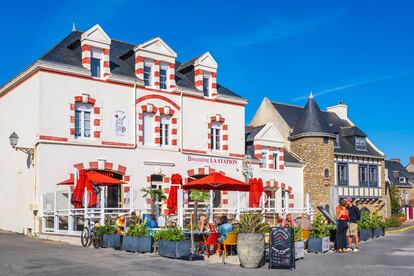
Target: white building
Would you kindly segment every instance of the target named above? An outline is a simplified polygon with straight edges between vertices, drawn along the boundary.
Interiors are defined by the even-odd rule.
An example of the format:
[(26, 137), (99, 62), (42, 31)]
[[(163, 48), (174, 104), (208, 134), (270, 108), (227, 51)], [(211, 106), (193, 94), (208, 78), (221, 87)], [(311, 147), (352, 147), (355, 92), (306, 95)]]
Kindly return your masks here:
[[(112, 39), (97, 25), (84, 32), (73, 31), (57, 45), (0, 89), (0, 151), (2, 155), (0, 167), (0, 184), (2, 192), (0, 196), (0, 229), (22, 232), (28, 229), (32, 231), (70, 233), (78, 229), (75, 216), (82, 215), (69, 205), (70, 189), (56, 184), (74, 175), (80, 169), (97, 171), (125, 181), (125, 185), (106, 188), (106, 207), (148, 210), (149, 202), (142, 196), (141, 187), (159, 186), (168, 194), (171, 174), (179, 173), (186, 182), (190, 178), (206, 175), (212, 171), (221, 171), (232, 178), (243, 179), (241, 172), (242, 160), (245, 155), (245, 106), (248, 101), (217, 83), (217, 63), (209, 52), (184, 63), (178, 62), (176, 53), (159, 37), (138, 45), (130, 44)], [(235, 192), (217, 192), (215, 206), (224, 209), (237, 208)], [(7, 138), (14, 132), (19, 136), (17, 147), (28, 147), (33, 154), (14, 151)]]

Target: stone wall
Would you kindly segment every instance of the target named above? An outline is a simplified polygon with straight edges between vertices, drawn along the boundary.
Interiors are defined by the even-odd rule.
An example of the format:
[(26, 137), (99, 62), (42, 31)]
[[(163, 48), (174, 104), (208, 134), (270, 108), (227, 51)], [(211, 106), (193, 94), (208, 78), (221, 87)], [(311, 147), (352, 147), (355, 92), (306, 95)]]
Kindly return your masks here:
[[(304, 174), (304, 194), (309, 193), (311, 204), (314, 209), (318, 206), (325, 206), (330, 204), (330, 189), (334, 184), (334, 139), (329, 138), (327, 144), (324, 143), (324, 137), (304, 137), (291, 141), (291, 150), (303, 159), (305, 163)], [(325, 178), (325, 169), (329, 169), (329, 177)], [(330, 209), (335, 208), (332, 205)]]

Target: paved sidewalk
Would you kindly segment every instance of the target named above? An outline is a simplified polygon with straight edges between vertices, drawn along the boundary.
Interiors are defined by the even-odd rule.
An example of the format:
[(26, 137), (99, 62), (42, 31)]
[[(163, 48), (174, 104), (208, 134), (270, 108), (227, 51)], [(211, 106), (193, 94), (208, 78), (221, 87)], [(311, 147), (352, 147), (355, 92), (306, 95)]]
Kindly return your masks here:
[(11, 233), (0, 233), (0, 275), (152, 275), (235, 275), (239, 276), (246, 275), (310, 275), (314, 276), (319, 275), (414, 275), (414, 228), (405, 231), (388, 235), (384, 237), (363, 243), (359, 253), (341, 254), (334, 253), (318, 254), (307, 254), (304, 260), (297, 261), (297, 267), (294, 271), (273, 270), (269, 271), (266, 266), (256, 270), (243, 269), (239, 266), (231, 264), (222, 265), (215, 260), (207, 261), (189, 262), (164, 258), (149, 254), (145, 255), (107, 249), (101, 249), (85, 248), (62, 243), (35, 239)]

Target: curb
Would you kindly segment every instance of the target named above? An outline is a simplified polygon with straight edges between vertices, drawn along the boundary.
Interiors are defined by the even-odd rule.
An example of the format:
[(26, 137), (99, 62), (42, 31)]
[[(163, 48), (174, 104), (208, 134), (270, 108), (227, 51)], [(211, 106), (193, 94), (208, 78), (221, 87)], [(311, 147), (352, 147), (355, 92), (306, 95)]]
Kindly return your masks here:
[(406, 227), (400, 229), (394, 230), (385, 231), (386, 234), (395, 233), (403, 232), (404, 231), (414, 228), (414, 225)]

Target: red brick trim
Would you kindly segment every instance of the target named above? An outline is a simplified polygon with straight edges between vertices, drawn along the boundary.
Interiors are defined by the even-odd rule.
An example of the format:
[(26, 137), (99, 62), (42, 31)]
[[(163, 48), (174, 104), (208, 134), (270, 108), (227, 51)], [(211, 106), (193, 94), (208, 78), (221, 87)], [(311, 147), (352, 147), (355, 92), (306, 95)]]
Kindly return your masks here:
[(132, 147), (136, 146), (134, 144), (126, 143), (115, 142), (107, 141), (102, 141), (102, 145), (120, 146), (121, 147)]
[(167, 102), (172, 105), (178, 110), (180, 110), (180, 106), (177, 104), (172, 100), (166, 97), (161, 95), (152, 94), (150, 95), (143, 96), (135, 100), (136, 104), (137, 104), (143, 101), (150, 99), (159, 99)]
[(40, 134), (39, 139), (43, 140), (58, 141), (67, 142), (68, 140), (68, 138), (63, 137), (49, 136), (41, 135)]

